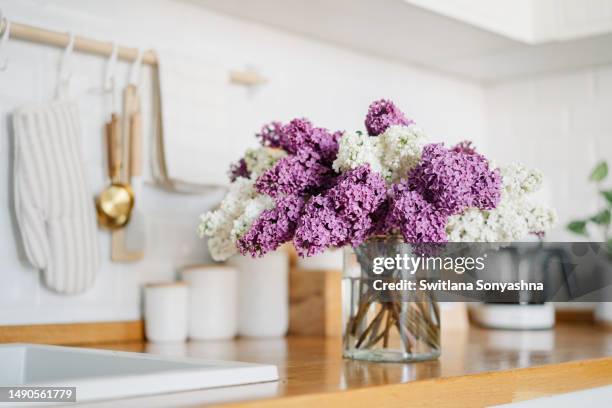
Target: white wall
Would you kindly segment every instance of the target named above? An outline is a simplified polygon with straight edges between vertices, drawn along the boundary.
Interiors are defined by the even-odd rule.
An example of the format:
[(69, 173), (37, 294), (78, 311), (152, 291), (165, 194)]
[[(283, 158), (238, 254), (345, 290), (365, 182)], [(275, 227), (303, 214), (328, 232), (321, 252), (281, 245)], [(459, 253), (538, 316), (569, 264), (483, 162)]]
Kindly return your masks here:
[[(586, 70), (515, 81), (486, 88), (487, 126), (487, 147), (490, 154), (501, 162), (518, 161), (542, 169), (546, 178), (546, 188), (540, 198), (545, 199), (558, 210), (560, 223), (548, 236), (548, 240), (570, 241), (578, 238), (564, 230), (565, 224), (572, 219), (593, 215), (600, 201), (592, 184), (586, 181), (597, 160), (606, 159), (612, 165), (612, 65)], [(612, 188), (612, 183), (608, 183), (608, 188)]]
[[(212, 87), (200, 111), (192, 106), (195, 114), (214, 115), (215, 129), (180, 137), (180, 142), (171, 146), (174, 157), (180, 157), (200, 172), (202, 163), (208, 163), (210, 174), (220, 174), (219, 168), (211, 168), (210, 140), (228, 148), (218, 153), (237, 158), (246, 145), (255, 143), (252, 135), (262, 123), (275, 119), (286, 120), (296, 116), (309, 116), (316, 124), (333, 128), (360, 128), (369, 102), (380, 97), (392, 98), (436, 140), (454, 142), (468, 138), (483, 146), (485, 135), (484, 91), (477, 85), (426, 72), (416, 67), (402, 65), (358, 54), (256, 25), (216, 15), (197, 7), (178, 2), (159, 0), (102, 1), (54, 0), (4, 0), (0, 5), (7, 16), (16, 21), (44, 26), (131, 45), (150, 46), (207, 61), (227, 69), (252, 65), (269, 78), (270, 84), (253, 93), (236, 87)], [(87, 293), (76, 297), (58, 296), (41, 287), (37, 272), (18, 259), (10, 211), (9, 181), (10, 147), (5, 115), (21, 104), (50, 99), (54, 87), (59, 50), (11, 41), (7, 49), (10, 59), (8, 71), (0, 73), (0, 239), (0, 324), (136, 319), (140, 316), (139, 286), (144, 281), (171, 278), (180, 265), (207, 260), (203, 245), (194, 235), (198, 214), (208, 208), (217, 197), (188, 197), (167, 194), (147, 187), (141, 198), (148, 221), (148, 247), (145, 260), (136, 264), (114, 264), (109, 261), (109, 236), (104, 232), (99, 233), (103, 262), (95, 288)], [(74, 84), (83, 115), (85, 152), (92, 195), (105, 185), (101, 149), (101, 128), (106, 104), (101, 96), (87, 91), (101, 83), (104, 60), (96, 57), (78, 56)], [(145, 121), (151, 117), (148, 101), (145, 105)], [(147, 102), (151, 90), (144, 87), (143, 96)], [(226, 111), (220, 111), (217, 101), (222, 99)], [(150, 135), (148, 123), (145, 132)]]

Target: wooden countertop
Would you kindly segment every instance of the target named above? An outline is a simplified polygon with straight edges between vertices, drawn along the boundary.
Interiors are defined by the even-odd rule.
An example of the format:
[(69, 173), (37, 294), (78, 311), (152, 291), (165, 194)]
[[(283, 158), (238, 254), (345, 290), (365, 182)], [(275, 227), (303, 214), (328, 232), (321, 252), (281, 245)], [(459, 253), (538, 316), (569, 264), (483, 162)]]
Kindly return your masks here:
[(244, 361), (278, 365), (281, 382), (249, 394), (249, 386), (230, 387), (233, 393), (208, 402), (240, 402), (239, 406), (257, 407), (282, 406), (368, 406), (421, 406), (482, 406), (503, 403), (612, 384), (612, 332), (589, 325), (570, 325), (566, 324), (549, 331), (502, 331), (473, 328), (463, 331), (442, 331), (442, 357), (437, 361), (407, 364), (373, 363), (345, 360), (341, 356), (341, 342), (339, 338), (293, 337), (283, 339), (240, 339), (233, 341), (195, 342), (177, 345), (161, 345), (141, 343), (129, 343), (86, 346), (107, 349)]

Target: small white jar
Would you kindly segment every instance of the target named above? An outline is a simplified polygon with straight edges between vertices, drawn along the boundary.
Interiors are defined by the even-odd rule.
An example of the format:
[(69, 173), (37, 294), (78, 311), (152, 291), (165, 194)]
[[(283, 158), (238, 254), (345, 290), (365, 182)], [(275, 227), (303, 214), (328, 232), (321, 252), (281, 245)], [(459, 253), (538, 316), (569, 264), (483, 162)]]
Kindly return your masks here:
[(601, 325), (608, 327), (612, 327), (612, 302), (600, 302), (596, 304), (594, 314), (596, 322)]
[(235, 265), (239, 271), (238, 286), (238, 332), (240, 336), (257, 337), (280, 337), (286, 334), (288, 327), (289, 314), (288, 295), (288, 254), (280, 250), (268, 254), (261, 258), (254, 258), (242, 256), (234, 256), (229, 261), (230, 265)]
[(306, 258), (298, 257), (297, 260), (297, 266), (300, 271), (312, 271), (333, 270), (342, 271), (343, 267), (343, 253), (342, 249), (328, 249), (321, 253)]
[(221, 265), (195, 265), (184, 268), (181, 272), (182, 280), (188, 284), (190, 289), (189, 302), (189, 314), (188, 335), (190, 339), (197, 340), (230, 339), (236, 336), (237, 330), (237, 271), (233, 267)]
[(147, 340), (151, 342), (185, 342), (187, 335), (187, 320), (188, 288), (184, 283), (178, 282), (172, 282), (168, 283), (147, 284), (144, 289), (144, 302), (145, 332)]

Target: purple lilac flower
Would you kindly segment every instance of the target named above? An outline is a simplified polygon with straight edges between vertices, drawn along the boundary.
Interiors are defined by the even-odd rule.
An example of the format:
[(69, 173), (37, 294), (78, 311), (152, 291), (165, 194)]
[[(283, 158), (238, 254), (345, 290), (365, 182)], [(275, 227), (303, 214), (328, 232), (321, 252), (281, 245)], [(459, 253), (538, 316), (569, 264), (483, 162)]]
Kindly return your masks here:
[(402, 235), (407, 243), (438, 243), (447, 242), (447, 238), (445, 230), (446, 224), (449, 216), (440, 211), (433, 205), (425, 200), (418, 192), (414, 191), (396, 191), (396, 195), (390, 204), (388, 215), (390, 224), (397, 226)]
[(326, 192), (326, 196), (330, 198), (335, 205), (336, 210), (340, 216), (351, 221), (357, 221), (371, 215), (382, 203), (386, 197), (386, 185), (382, 176), (377, 172), (372, 171), (369, 165), (366, 164), (358, 167), (339, 176), (336, 185)]
[(485, 157), (476, 153), (471, 154), (460, 151), (446, 149), (442, 144), (430, 144), (425, 146), (423, 150), (421, 163), (410, 172), (408, 180), (409, 189), (417, 192), (429, 203), (447, 215), (458, 214), (464, 211), (468, 207), (476, 207), (483, 210), (495, 208), (501, 199), (501, 177), (498, 169), (491, 170)]
[(310, 199), (305, 208), (304, 213), (300, 219), (293, 243), (300, 257), (311, 256), (328, 248), (342, 246), (348, 239), (350, 226), (347, 221), (338, 216), (332, 201), (327, 197), (320, 195)]
[(264, 172), (257, 180), (255, 185), (257, 190), (261, 193), (274, 197), (285, 194), (290, 194), (299, 195), (316, 192), (324, 185), (330, 181), (334, 174), (331, 168), (320, 163), (320, 156), (315, 152), (308, 150), (301, 150), (297, 154), (287, 156), (278, 161), (272, 168)]
[(327, 191), (311, 199), (306, 206), (295, 234), (294, 243), (299, 256), (309, 256), (322, 251), (326, 248), (342, 246), (347, 244), (358, 245), (364, 241), (373, 231), (375, 224), (372, 216), (384, 202), (386, 198), (386, 187), (384, 179), (378, 173), (371, 171), (369, 165), (364, 165), (343, 174), (338, 178), (335, 185)]
[(251, 175), (247, 167), (246, 161), (242, 157), (238, 162), (231, 164), (228, 174), (231, 182), (233, 182), (239, 177), (243, 177), (247, 178)]
[(281, 129), (287, 141), (284, 146), (285, 150), (292, 154), (296, 154), (301, 151), (306, 150), (316, 152), (320, 157), (322, 161), (331, 163), (335, 159), (338, 149), (338, 141), (342, 132), (330, 133), (327, 129), (314, 127), (311, 122), (305, 119), (294, 119)]
[(260, 141), (261, 145), (264, 146), (274, 148), (282, 148), (288, 143), (283, 132), (283, 123), (276, 121), (270, 123), (262, 126), (260, 133), (256, 134), (256, 136)]
[(365, 121), (365, 125), (369, 135), (372, 136), (377, 136), (385, 131), (389, 127), (395, 125), (403, 125), (407, 126), (415, 122), (405, 117), (404, 113), (393, 104), (390, 100), (381, 99), (372, 103), (369, 108)]
[(373, 233), (376, 235), (386, 235), (394, 233), (396, 229), (399, 229), (398, 217), (393, 216), (393, 209), (394, 203), (401, 195), (410, 191), (410, 189), (407, 180), (403, 179), (399, 183), (395, 184), (388, 188), (387, 193), (387, 197), (386, 199), (373, 214), (373, 218), (376, 222)]
[(451, 150), (458, 153), (473, 154), (477, 154), (476, 149), (473, 145), (472, 141), (466, 140), (464, 140), (455, 145)]
[(497, 207), (501, 200), (502, 179), (501, 174), (499, 169), (490, 169), (486, 158), (478, 153), (470, 155), (474, 174), (474, 182), (471, 189), (472, 200), (470, 205), (482, 210), (491, 210)]
[[(330, 166), (338, 153), (338, 141), (342, 132), (330, 133), (327, 129), (313, 127), (307, 119), (294, 119), (280, 129), (279, 145), (290, 154), (277, 162), (275, 166), (263, 173), (256, 182), (256, 187), (259, 192), (275, 197), (284, 194), (316, 194), (329, 184), (335, 174)], [(269, 138), (265, 140), (278, 140)]]
[(282, 244), (289, 241), (293, 238), (299, 217), (304, 206), (304, 198), (293, 195), (288, 195), (278, 199), (274, 208), (263, 211), (261, 215), (257, 218), (250, 228), (237, 242), (237, 246), (240, 252), (244, 255), (249, 254), (254, 257), (263, 255), (278, 248)]
[(379, 207), (372, 215), (374, 223), (372, 231), (372, 235), (386, 235), (393, 234), (396, 227), (390, 215), (390, 212), (392, 201), (391, 197), (387, 197)]

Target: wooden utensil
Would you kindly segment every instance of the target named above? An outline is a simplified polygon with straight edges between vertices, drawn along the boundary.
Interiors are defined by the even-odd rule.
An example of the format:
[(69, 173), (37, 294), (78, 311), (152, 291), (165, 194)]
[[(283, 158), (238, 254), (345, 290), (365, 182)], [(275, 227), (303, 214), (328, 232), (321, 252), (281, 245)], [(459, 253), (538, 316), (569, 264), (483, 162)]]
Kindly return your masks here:
[(138, 177), (142, 176), (142, 130), (140, 106), (140, 102), (137, 98), (136, 102), (137, 104), (137, 110), (130, 116), (130, 159), (129, 165), (130, 171), (130, 182), (134, 177)]
[[(140, 99), (136, 85), (130, 84), (125, 90), (126, 114), (129, 118), (129, 181), (136, 191), (141, 191), (142, 181), (140, 177), (142, 173), (142, 141), (141, 112)], [(137, 201), (132, 213), (132, 217), (125, 230), (125, 247), (127, 251), (134, 254), (138, 254), (142, 257), (144, 253), (146, 236), (145, 237), (146, 220), (140, 209), (140, 202)]]
[[(140, 108), (136, 86), (130, 83), (125, 89), (123, 95), (123, 116), (121, 126), (124, 134), (122, 156), (124, 165), (120, 173), (121, 181), (127, 185), (131, 185), (132, 177), (141, 173), (141, 156), (140, 151), (141, 147)], [(137, 210), (131, 210), (131, 218), (124, 229), (113, 231), (112, 236), (111, 259), (117, 262), (132, 262), (140, 260), (144, 257), (144, 220), (142, 214)]]

